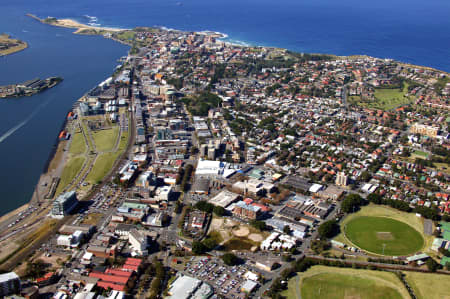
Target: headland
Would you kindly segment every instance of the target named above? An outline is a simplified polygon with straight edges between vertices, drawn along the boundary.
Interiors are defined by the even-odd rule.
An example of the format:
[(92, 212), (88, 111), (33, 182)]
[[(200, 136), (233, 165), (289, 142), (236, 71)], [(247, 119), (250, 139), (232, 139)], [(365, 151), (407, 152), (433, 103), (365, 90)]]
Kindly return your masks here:
[(37, 20), (42, 23), (60, 27), (77, 29), (74, 33), (79, 34), (100, 34), (106, 31), (114, 32), (118, 32), (128, 30), (126, 29), (117, 28), (109, 27), (102, 27), (92, 26), (80, 23), (72, 19), (59, 19), (51, 17), (44, 19), (39, 18), (35, 15), (29, 13), (25, 15)]
[(9, 55), (23, 50), (27, 48), (28, 44), (25, 42), (17, 39), (13, 39), (7, 34), (0, 34), (0, 57), (3, 56)]
[(9, 98), (27, 96), (31, 96), (38, 93), (55, 86), (63, 80), (61, 77), (52, 77), (42, 80), (38, 78), (26, 81), (22, 83), (8, 85), (4, 86), (0, 86), (0, 98)]

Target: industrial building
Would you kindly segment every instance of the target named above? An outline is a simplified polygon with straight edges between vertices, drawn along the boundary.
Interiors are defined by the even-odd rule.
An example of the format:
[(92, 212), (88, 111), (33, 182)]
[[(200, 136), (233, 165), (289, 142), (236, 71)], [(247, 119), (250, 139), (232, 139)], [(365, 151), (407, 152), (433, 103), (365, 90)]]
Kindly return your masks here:
[(212, 288), (206, 283), (198, 279), (185, 275), (179, 275), (173, 282), (168, 291), (169, 299), (178, 299), (199, 298), (199, 299), (203, 298), (205, 299), (210, 297), (213, 293)]

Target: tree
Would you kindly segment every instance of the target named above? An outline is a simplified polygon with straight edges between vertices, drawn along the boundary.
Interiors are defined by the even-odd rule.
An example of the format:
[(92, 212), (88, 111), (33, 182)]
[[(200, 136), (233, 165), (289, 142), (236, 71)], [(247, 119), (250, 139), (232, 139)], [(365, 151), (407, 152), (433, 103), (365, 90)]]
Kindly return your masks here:
[(217, 246), (217, 242), (212, 238), (207, 238), (202, 242), (204, 246), (207, 250), (211, 250), (215, 248)]
[(432, 258), (428, 258), (426, 262), (426, 265), (428, 269), (429, 270), (433, 272), (434, 272), (439, 268), (439, 264), (433, 259)]
[(382, 199), (381, 195), (380, 195), (376, 193), (372, 193), (367, 196), (367, 200), (368, 200), (373, 203), (378, 204), (382, 204)]
[(183, 206), (182, 202), (178, 201), (176, 201), (175, 206), (175, 213), (179, 214), (180, 213), (181, 213)]
[(214, 205), (205, 201), (200, 201), (195, 204), (195, 208), (197, 208), (199, 210), (209, 213), (213, 212), (214, 209)]
[(289, 254), (286, 254), (282, 255), (282, 261), (285, 262), (290, 262), (292, 260), (292, 256)]
[(34, 279), (44, 275), (46, 271), (46, 270), (49, 265), (44, 262), (43, 260), (39, 259), (33, 262), (27, 262), (25, 273), (27, 274), (25, 276), (29, 277), (34, 278)]
[(360, 195), (356, 194), (350, 194), (344, 199), (341, 205), (341, 208), (343, 212), (348, 213), (352, 213), (358, 210), (360, 206), (364, 204), (364, 200)]
[(365, 172), (362, 172), (360, 177), (361, 181), (366, 182), (368, 182), (370, 180), (371, 176), (371, 174), (367, 171), (363, 171)]
[(204, 244), (199, 241), (194, 241), (192, 244), (192, 252), (196, 254), (203, 254), (207, 249)]
[(235, 255), (231, 253), (226, 253), (221, 257), (224, 263), (229, 266), (233, 266), (238, 264), (239, 260), (239, 258)]
[(287, 225), (286, 224), (283, 228), (283, 232), (286, 234), (290, 234), (291, 232), (291, 230), (289, 226)]
[(263, 221), (256, 220), (252, 220), (251, 222), (250, 220), (250, 225), (255, 228), (261, 231), (263, 231), (267, 229), (266, 223)]
[(438, 249), (438, 251), (442, 254), (447, 257), (450, 257), (450, 251), (446, 249), (441, 247), (441, 248)]
[(321, 240), (313, 240), (311, 243), (311, 250), (312, 250), (317, 254), (319, 254), (326, 250), (330, 249), (331, 247), (329, 242)]
[(213, 209), (214, 214), (218, 215), (216, 216), (221, 216), (225, 215), (225, 211), (226, 212), (224, 208), (220, 206), (215, 206)]
[(340, 233), (340, 228), (336, 220), (330, 220), (321, 224), (319, 228), (318, 227), (318, 232), (321, 239), (331, 238), (335, 236)]

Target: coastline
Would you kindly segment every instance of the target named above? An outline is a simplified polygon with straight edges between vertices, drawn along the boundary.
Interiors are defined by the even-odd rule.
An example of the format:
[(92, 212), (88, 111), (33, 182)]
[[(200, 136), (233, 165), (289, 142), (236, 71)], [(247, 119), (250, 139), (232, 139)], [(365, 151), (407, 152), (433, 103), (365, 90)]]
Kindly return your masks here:
[(54, 26), (66, 28), (76, 29), (78, 29), (72, 33), (78, 34), (82, 33), (85, 29), (91, 30), (95, 30), (115, 32), (119, 32), (129, 30), (129, 29), (116, 28), (112, 27), (100, 27), (92, 26), (80, 23), (75, 20), (68, 18), (64, 19), (60, 19), (52, 18), (42, 19), (33, 14), (27, 12), (26, 16), (28, 16), (42, 23)]
[[(26, 16), (30, 17), (44, 24), (66, 28), (77, 29), (73, 34), (84, 34), (101, 35), (108, 32), (119, 32), (133, 30), (135, 29), (128, 29), (113, 27), (97, 27), (84, 24), (69, 18), (62, 19), (52, 18), (48, 18), (52, 21), (47, 21), (38, 17), (31, 13), (27, 13)], [(221, 32), (206, 30), (195, 31), (196, 34), (211, 35), (225, 43), (231, 45), (238, 47), (246, 47), (267, 48), (278, 49), (298, 53), (297, 51), (284, 48), (269, 46), (256, 45), (249, 42), (238, 40), (232, 40), (228, 34)], [(443, 72), (450, 75), (450, 72), (435, 68), (422, 65), (417, 65), (387, 57), (376, 57), (363, 54), (339, 55), (327, 53), (309, 52), (306, 54), (317, 55), (327, 55), (335, 57), (339, 59), (351, 59), (365, 58), (384, 59), (392, 59), (400, 64), (408, 67), (424, 69), (425, 70), (433, 70)], [(165, 31), (177, 31), (181, 32), (181, 30), (161, 26), (156, 28)], [(131, 45), (121, 40), (110, 38), (117, 42), (131, 46)], [(93, 30), (93, 32), (84, 32), (82, 31)]]
[[(120, 32), (129, 30), (131, 29), (125, 29), (110, 27), (98, 27), (86, 25), (78, 22), (72, 19), (54, 19), (54, 21), (48, 22), (28, 12), (26, 15), (44, 24), (77, 30), (72, 33), (77, 34), (81, 34), (84, 29), (95, 30), (94, 34), (100, 35), (102, 30), (105, 31)], [(201, 34), (209, 34), (214, 35), (223, 42), (229, 44), (239, 47), (247, 47), (266, 48), (279, 49), (283, 51), (288, 51), (295, 52), (284, 48), (265, 46), (258, 46), (249, 44), (245, 42), (242, 44), (230, 41), (224, 40), (229, 38), (227, 34), (218, 32), (204, 30), (196, 33)], [(32, 197), (28, 203), (0, 217), (0, 222), (3, 222), (20, 212), (23, 207), (27, 206), (33, 202), (35, 195), (34, 192)], [(307, 54), (328, 55), (338, 58), (336, 59), (348, 59), (350, 60), (362, 58), (376, 58), (376, 57), (365, 55), (359, 55), (339, 56), (332, 54), (309, 53)], [(410, 67), (435, 70), (434, 68), (424, 66), (414, 65), (395, 60), (396, 61), (401, 64)], [(52, 151), (49, 155), (47, 166), (54, 160), (56, 151)], [(176, 29), (160, 28), (160, 30), (169, 31), (173, 31)], [(123, 41), (112, 38), (114, 41), (130, 45)], [(35, 187), (35, 192), (40, 183), (41, 177)], [(59, 142), (56, 142), (55, 147), (57, 149)], [(42, 174), (43, 175), (47, 174), (45, 170)], [(440, 70), (439, 71), (447, 73), (447, 72)], [(383, 58), (377, 58), (378, 59), (383, 59)]]
[(4, 222), (9, 220), (11, 218), (16, 216), (20, 213), (27, 209), (30, 204), (32, 201), (33, 200), (29, 200), (31, 201), (1, 216), (0, 217), (0, 224)]
[(2, 57), (14, 54), (22, 51), (28, 48), (28, 45), (25, 41), (24, 44), (22, 46), (18, 46), (8, 50), (2, 53), (0, 53), (0, 57)]
[(0, 50), (0, 57), (1, 57), (13, 54), (24, 50), (28, 48), (28, 43), (20, 40), (11, 38), (8, 34), (0, 34), (0, 42), (9, 42), (18, 43), (15, 46), (8, 48), (4, 50)]

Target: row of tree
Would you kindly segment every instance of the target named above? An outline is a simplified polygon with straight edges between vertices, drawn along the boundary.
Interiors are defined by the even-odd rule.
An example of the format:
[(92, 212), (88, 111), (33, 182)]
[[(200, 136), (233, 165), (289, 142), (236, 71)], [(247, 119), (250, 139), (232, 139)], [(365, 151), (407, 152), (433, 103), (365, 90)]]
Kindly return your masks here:
[(194, 207), (199, 210), (202, 211), (209, 213), (213, 213), (217, 215), (217, 216), (221, 216), (225, 215), (226, 212), (224, 208), (220, 206), (216, 206), (206, 201), (200, 201), (196, 203)]

